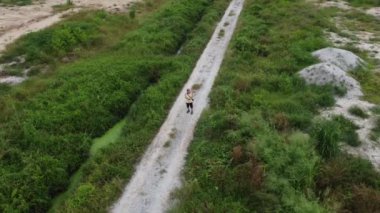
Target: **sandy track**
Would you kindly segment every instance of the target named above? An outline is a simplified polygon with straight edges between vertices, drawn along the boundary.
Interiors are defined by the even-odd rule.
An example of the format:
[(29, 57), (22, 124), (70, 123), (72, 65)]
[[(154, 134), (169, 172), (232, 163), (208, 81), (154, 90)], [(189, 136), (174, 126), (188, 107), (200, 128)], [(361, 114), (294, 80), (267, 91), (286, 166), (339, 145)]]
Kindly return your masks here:
[(22, 36), (30, 32), (34, 32), (50, 26), (60, 21), (63, 17), (69, 13), (76, 12), (82, 9), (105, 9), (109, 11), (124, 11), (133, 0), (73, 0), (75, 7), (67, 11), (55, 13), (53, 9), (53, 5), (58, 5), (66, 3), (66, 0), (47, 0), (42, 3), (37, 3), (32, 5), (8, 7), (0, 7), (0, 53), (5, 50), (6, 46), (12, 43)]
[[(243, 6), (244, 0), (232, 0), (221, 21), (218, 25), (212, 37), (197, 63), (188, 81), (183, 88), (172, 108), (166, 120), (144, 155), (125, 191), (121, 198), (114, 206), (112, 211), (117, 213), (122, 212), (134, 213), (151, 212), (163, 212), (170, 207), (171, 192), (181, 186), (180, 174), (184, 164), (188, 146), (192, 139), (194, 130), (202, 112), (208, 104), (208, 96), (219, 70), (229, 43), (237, 23), (238, 18)], [(186, 110), (184, 98), (185, 92), (187, 88), (191, 88), (195, 83), (202, 86), (195, 92), (194, 115), (186, 114)], [(224, 30), (224, 36), (221, 36), (221, 30)]]

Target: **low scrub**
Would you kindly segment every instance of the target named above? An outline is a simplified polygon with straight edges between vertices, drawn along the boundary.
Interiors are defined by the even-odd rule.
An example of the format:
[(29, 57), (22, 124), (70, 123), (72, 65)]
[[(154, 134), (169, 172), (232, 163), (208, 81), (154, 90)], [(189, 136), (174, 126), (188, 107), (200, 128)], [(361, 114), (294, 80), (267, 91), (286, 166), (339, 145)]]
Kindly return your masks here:
[(0, 0), (0, 5), (19, 5), (19, 6), (23, 5), (27, 5), (32, 3), (32, 0)]
[(358, 6), (373, 7), (380, 6), (380, 1), (378, 0), (347, 0), (348, 2), (354, 6)]
[[(159, 82), (148, 87), (144, 92), (132, 106), (125, 118), (126, 122), (120, 139), (115, 143), (104, 149), (96, 156), (90, 159), (82, 168), (82, 176), (78, 185), (74, 186), (72, 191), (70, 191), (66, 199), (55, 207), (57, 212), (75, 212), (98, 211), (106, 211), (119, 197), (123, 190), (125, 185), (133, 174), (136, 164), (159, 129), (179, 91), (188, 77), (214, 30), (215, 24), (221, 17), (229, 2), (228, 0), (218, 0), (213, 2), (206, 10), (204, 15), (200, 20), (196, 28), (188, 35), (188, 39), (183, 46), (181, 52), (178, 56), (172, 57), (173, 63), (179, 65), (174, 71), (165, 73), (161, 78)], [(171, 146), (169, 142), (164, 146)], [(93, 190), (86, 190), (89, 188)]]
[[(338, 157), (326, 162), (320, 169), (320, 171), (316, 179), (317, 190), (321, 200), (328, 202), (332, 200), (335, 202), (335, 206), (340, 207), (334, 211), (351, 212), (377, 212), (379, 207), (377, 204), (379, 197), (378, 198), (380, 187), (380, 175), (374, 169), (371, 163), (365, 160), (346, 155), (339, 155)], [(371, 211), (375, 209), (377, 211)]]
[[(2, 212), (44, 212), (50, 207), (52, 199), (67, 188), (69, 178), (80, 166), (87, 159), (92, 139), (101, 135), (130, 111), (134, 113), (137, 109), (133, 105), (136, 101), (145, 96), (160, 98), (160, 95), (154, 96), (159, 91), (164, 91), (166, 86), (173, 86), (176, 76), (169, 77), (169, 73), (178, 73), (191, 63), (188, 59), (180, 60), (174, 60), (174, 55), (186, 38), (196, 25), (211, 2), (206, 0), (187, 1), (169, 1), (160, 11), (142, 23), (141, 27), (125, 35), (123, 42), (112, 51), (89, 58), (61, 68), (54, 77), (39, 94), (18, 103), (17, 108), (13, 115), (4, 116), (0, 125), (0, 145), (1, 153), (0, 170), (0, 206)], [(166, 82), (164, 87), (157, 91), (149, 92), (149, 88), (159, 82)], [(155, 120), (155, 112), (148, 113), (144, 110), (145, 118)], [(81, 194), (91, 192), (92, 186), (81, 187)], [(139, 110), (149, 106), (143, 104)], [(163, 106), (153, 105), (162, 110)], [(167, 97), (161, 101), (171, 99)], [(112, 171), (106, 174), (113, 175)], [(187, 76), (181, 75), (182, 79)], [(176, 92), (172, 90), (171, 95)]]
[(355, 116), (365, 119), (369, 117), (369, 115), (361, 108), (357, 106), (353, 106), (349, 108), (349, 113)]
[[(203, 115), (197, 127), (194, 139), (190, 146), (185, 172), (186, 181), (183, 188), (175, 193), (179, 201), (171, 212), (228, 212), (232, 209), (236, 212), (325, 212), (334, 211), (334, 205), (330, 205), (329, 201), (340, 201), (333, 195), (342, 192), (344, 198), (351, 198), (352, 191), (339, 191), (335, 188), (324, 191), (319, 179), (326, 176), (323, 169), (331, 162), (342, 162), (339, 142), (347, 140), (352, 136), (357, 137), (354, 125), (346, 120), (314, 120), (320, 109), (335, 105), (334, 96), (337, 92), (336, 88), (328, 86), (323, 87), (309, 86), (295, 74), (301, 69), (316, 62), (310, 53), (326, 46), (323, 29), (333, 27), (325, 17), (324, 10), (318, 10), (311, 4), (300, 1), (282, 1), (246, 0), (240, 20), (220, 73), (210, 96), (210, 107)], [(372, 190), (377, 190), (377, 174), (368, 161), (358, 159), (347, 156), (344, 178), (338, 180), (339, 184), (358, 185), (364, 182)], [(344, 203), (342, 209), (347, 209), (355, 201), (351, 199)], [(350, 174), (360, 170), (362, 174)], [(355, 144), (357, 138), (350, 143)]]
[(303, 193), (313, 189), (314, 178), (317, 174), (320, 158), (313, 148), (313, 138), (299, 131), (309, 129), (318, 107), (325, 107), (334, 105), (334, 88), (307, 86), (295, 73), (306, 66), (315, 62), (309, 52), (324, 47), (323, 31), (320, 26), (325, 24), (323, 17), (308, 5), (297, 1), (258, 1), (248, 0), (242, 13), (238, 29), (233, 39), (222, 69), (211, 94), (210, 109), (203, 115), (190, 148), (185, 171), (186, 181), (185, 187), (176, 193), (181, 202), (171, 211), (176, 212), (191, 212), (200, 210), (207, 212), (227, 212), (233, 209), (237, 212), (274, 212), (278, 211), (291, 212), (320, 212), (324, 211), (312, 194)]
[(341, 132), (340, 131), (339, 126), (336, 122), (332, 121), (324, 120), (320, 120), (322, 121), (318, 121), (313, 125), (312, 130), (312, 135), (316, 140), (316, 148), (320, 155), (324, 158), (331, 158), (336, 156), (339, 152), (340, 151), (339, 146), (339, 140), (341, 136)]

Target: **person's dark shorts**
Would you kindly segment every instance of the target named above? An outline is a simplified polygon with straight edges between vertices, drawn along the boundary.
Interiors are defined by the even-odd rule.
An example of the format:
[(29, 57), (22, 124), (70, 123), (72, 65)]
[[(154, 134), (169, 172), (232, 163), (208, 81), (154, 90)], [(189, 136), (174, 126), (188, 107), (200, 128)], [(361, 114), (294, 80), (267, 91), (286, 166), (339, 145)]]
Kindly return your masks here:
[(188, 107), (193, 108), (193, 103), (186, 103), (187, 108), (190, 108)]

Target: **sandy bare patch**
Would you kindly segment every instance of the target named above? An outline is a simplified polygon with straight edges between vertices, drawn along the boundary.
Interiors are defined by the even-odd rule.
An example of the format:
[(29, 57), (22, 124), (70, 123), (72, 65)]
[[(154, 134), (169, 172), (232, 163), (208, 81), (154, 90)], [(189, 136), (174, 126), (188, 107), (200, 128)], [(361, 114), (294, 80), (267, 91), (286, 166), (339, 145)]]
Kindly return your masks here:
[(344, 10), (349, 10), (353, 8), (348, 4), (348, 3), (344, 1), (339, 0), (337, 1), (325, 1), (318, 3), (321, 7), (334, 7)]
[[(168, 209), (171, 200), (170, 196), (172, 191), (181, 186), (180, 174), (185, 161), (188, 147), (193, 137), (194, 130), (203, 110), (208, 105), (208, 96), (210, 92), (214, 81), (217, 75), (225, 53), (237, 23), (238, 18), (243, 6), (244, 0), (232, 0), (221, 21), (218, 25), (212, 37), (197, 63), (188, 81), (180, 93), (169, 114), (165, 122), (147, 150), (138, 166), (134, 175), (127, 186), (123, 195), (113, 208), (113, 212), (121, 213), (122, 212), (130, 213), (134, 212), (138, 213), (149, 212), (161, 213)], [(186, 114), (185, 100), (184, 96), (187, 88), (191, 88), (195, 85), (198, 85), (195, 97), (194, 115)], [(226, 32), (221, 37), (219, 34), (222, 29)], [(227, 26), (223, 26), (226, 22), (231, 23)]]
[(367, 14), (377, 17), (379, 20), (380, 18), (380, 7), (374, 7), (376, 8), (371, 8), (367, 10), (366, 11)]

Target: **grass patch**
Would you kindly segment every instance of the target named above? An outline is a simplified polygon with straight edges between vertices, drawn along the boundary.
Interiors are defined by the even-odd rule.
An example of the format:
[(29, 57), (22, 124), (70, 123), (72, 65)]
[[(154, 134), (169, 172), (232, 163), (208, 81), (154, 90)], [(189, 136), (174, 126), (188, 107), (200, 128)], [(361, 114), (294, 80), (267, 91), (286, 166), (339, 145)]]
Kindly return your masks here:
[(24, 5), (28, 5), (32, 3), (32, 0), (0, 0), (0, 5), (7, 5), (5, 6), (12, 5), (16, 5), (20, 6)]
[(370, 69), (368, 70), (361, 70), (357, 72), (352, 73), (355, 78), (359, 81), (363, 90), (364, 96), (366, 100), (372, 103), (379, 104), (380, 104), (380, 95), (378, 92), (378, 88), (380, 88), (380, 73), (370, 71)]
[(352, 6), (361, 7), (375, 7), (380, 6), (380, 1), (378, 0), (347, 0), (347, 2), (349, 2)]
[[(7, 153), (0, 160), (0, 211), (14, 211), (37, 212), (46, 211), (52, 205), (52, 198), (65, 191), (69, 184), (69, 178), (88, 158), (93, 139), (102, 135), (128, 113), (132, 115), (129, 119), (142, 130), (142, 124), (149, 128), (148, 121), (152, 119), (153, 125), (158, 125), (155, 111), (151, 107), (161, 111), (160, 116), (164, 117), (166, 110), (176, 93), (180, 85), (186, 78), (197, 56), (178, 58), (174, 55), (193, 30), (211, 2), (204, 0), (191, 1), (170, 1), (158, 12), (143, 22), (139, 28), (126, 34), (121, 43), (111, 51), (94, 56), (60, 68), (54, 77), (39, 94), (32, 97), (14, 97), (25, 100), (18, 102), (6, 102), (7, 106), (15, 107), (12, 115), (1, 116), (0, 143), (1, 153)], [(82, 195), (90, 192), (95, 189), (87, 184), (79, 186), (78, 193)], [(96, 211), (109, 207), (99, 201), (98, 206), (92, 205), (87, 207)], [(67, 209), (80, 211), (78, 201), (74, 199)], [(112, 167), (108, 167), (103, 182), (113, 175)], [(110, 202), (102, 192), (98, 194), (106, 202)], [(83, 175), (89, 175), (91, 171), (82, 168)], [(128, 145), (126, 148), (131, 152), (137, 151)], [(148, 138), (144, 138), (145, 144), (149, 142), (151, 133)], [(8, 112), (1, 104), (2, 113)], [(137, 114), (145, 116), (132, 118)], [(139, 136), (149, 134), (140, 132)], [(133, 144), (138, 144), (137, 140), (133, 140)], [(166, 96), (161, 95), (164, 90)], [(132, 167), (133, 161), (129, 161)]]
[(308, 130), (314, 114), (318, 113), (317, 108), (334, 105), (334, 88), (308, 86), (295, 74), (302, 68), (315, 62), (309, 53), (325, 46), (322, 28), (326, 23), (322, 15), (307, 4), (296, 1), (283, 1), (277, 2), (247, 0), (238, 27), (226, 56), (222, 69), (211, 94), (210, 108), (202, 117), (198, 125), (194, 140), (190, 146), (187, 165), (185, 170), (186, 182), (184, 188), (176, 193), (181, 202), (171, 211), (178, 212), (204, 211), (209, 212), (227, 212), (233, 209), (237, 212), (276, 212), (280, 211), (289, 212), (322, 212), (323, 208), (310, 196), (303, 193), (312, 187), (314, 178), (320, 157), (313, 149), (312, 138), (298, 130)]
[(340, 142), (343, 142), (353, 147), (358, 147), (361, 143), (359, 139), (359, 137), (356, 131), (359, 128), (349, 120), (345, 118), (342, 116), (335, 116), (332, 121), (337, 123), (339, 126), (339, 131), (341, 132), (340, 137)]
[(66, 3), (58, 5), (54, 5), (53, 8), (54, 11), (57, 12), (62, 12), (70, 9), (74, 7), (74, 5), (72, 1), (71, 0), (67, 0)]
[[(356, 135), (354, 125), (346, 120), (334, 119), (330, 121), (322, 120), (317, 122), (312, 118), (319, 113), (318, 109), (334, 105), (335, 88), (329, 86), (323, 87), (308, 86), (295, 74), (301, 69), (315, 62), (310, 53), (326, 46), (323, 30), (333, 26), (326, 18), (325, 10), (318, 10), (311, 4), (300, 1), (283, 1), (247, 0), (236, 31), (219, 75), (210, 96), (210, 108), (203, 114), (197, 127), (194, 139), (190, 146), (185, 172), (186, 181), (184, 187), (176, 193), (179, 203), (171, 212), (228, 212), (232, 209), (236, 212), (335, 212), (347, 209), (356, 202), (351, 199), (344, 200), (344, 204), (337, 208), (327, 201), (340, 202), (333, 194), (343, 192), (346, 198), (351, 196), (351, 191), (341, 191), (330, 188), (329, 194), (318, 185), (316, 179), (325, 177), (320, 168), (337, 159), (341, 160), (342, 155), (339, 149), (340, 142)], [(353, 176), (350, 180), (340, 179), (342, 185), (347, 182), (351, 185), (365, 183), (376, 192), (377, 174), (369, 162), (346, 156), (352, 164), (348, 163), (349, 171), (361, 170), (363, 174)], [(346, 142), (355, 144), (355, 140)]]
[(369, 117), (369, 116), (363, 109), (358, 106), (353, 106), (349, 108), (349, 113), (355, 116), (365, 119)]

